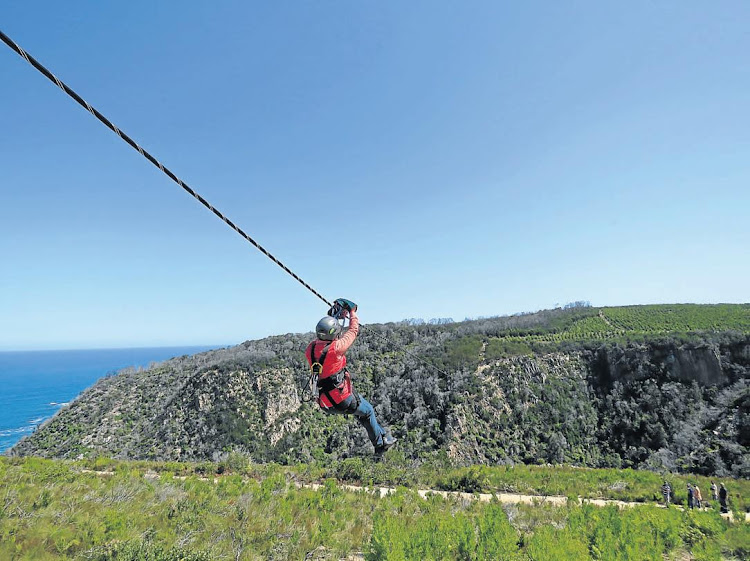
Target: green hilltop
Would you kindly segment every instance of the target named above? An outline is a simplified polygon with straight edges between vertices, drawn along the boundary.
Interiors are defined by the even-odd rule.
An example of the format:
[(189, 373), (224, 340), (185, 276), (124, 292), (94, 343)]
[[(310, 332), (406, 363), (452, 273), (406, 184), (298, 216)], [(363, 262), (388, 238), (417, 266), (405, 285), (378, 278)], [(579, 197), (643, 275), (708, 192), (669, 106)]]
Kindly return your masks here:
[(673, 304), (671, 305), (648, 305), (594, 308), (583, 306), (567, 309), (552, 315), (538, 327), (527, 329), (508, 329), (502, 338), (516, 338), (521, 340), (544, 341), (622, 339), (670, 334), (681, 334), (734, 331), (750, 334), (750, 304), (719, 304), (713, 305)]
[[(641, 469), (750, 478), (750, 305), (680, 305), (599, 308), (577, 307), (439, 325), (369, 324), (348, 354), (356, 389), (374, 403), (379, 417), (399, 439), (399, 450), (417, 465), (444, 453), (456, 465), (572, 464), (584, 467)], [(109, 456), (125, 459), (212, 461), (234, 450), (257, 462), (302, 463), (370, 455), (373, 451), (360, 426), (347, 417), (326, 415), (306, 401), (302, 389), (308, 374), (302, 352), (312, 335), (288, 334), (168, 361), (143, 371), (126, 371), (103, 379), (13, 449), (10, 454), (66, 458)]]

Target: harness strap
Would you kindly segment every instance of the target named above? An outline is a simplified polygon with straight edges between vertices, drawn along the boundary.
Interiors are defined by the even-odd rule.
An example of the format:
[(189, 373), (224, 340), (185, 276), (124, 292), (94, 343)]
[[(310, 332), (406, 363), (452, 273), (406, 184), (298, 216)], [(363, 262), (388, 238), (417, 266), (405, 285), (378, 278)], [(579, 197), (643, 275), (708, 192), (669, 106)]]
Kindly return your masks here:
[[(315, 342), (313, 342), (310, 349), (311, 367), (313, 375), (317, 377), (317, 385), (319, 392), (325, 395), (331, 404), (333, 409), (341, 410), (340, 403), (334, 400), (330, 392), (335, 389), (339, 389), (338, 386), (345, 382), (347, 370), (345, 368), (322, 379), (319, 377), (323, 370), (323, 366), (329, 350), (332, 343), (327, 344), (323, 349), (320, 356), (316, 359), (315, 354)], [(352, 413), (359, 407), (359, 397), (352, 391), (353, 399), (349, 406), (343, 412)], [(343, 374), (343, 378), (339, 381), (339, 376)]]
[(310, 355), (311, 353), (311, 368), (314, 374), (318, 379), (318, 390), (323, 393), (334, 407), (336, 406), (336, 402), (330, 393), (331, 390), (335, 389), (336, 384), (332, 384), (332, 379), (337, 377), (338, 373), (320, 380), (320, 375), (323, 371), (323, 366), (329, 350), (332, 343), (327, 344), (323, 349), (320, 356), (316, 359), (315, 354), (315, 341), (311, 345)]
[[(319, 358), (315, 358), (315, 342), (311, 343), (311, 348), (310, 352), (311, 356), (311, 368), (318, 376), (322, 374), (323, 368), (324, 363), (331, 345), (331, 343), (327, 344), (323, 349)], [(320, 369), (316, 372), (316, 366)]]

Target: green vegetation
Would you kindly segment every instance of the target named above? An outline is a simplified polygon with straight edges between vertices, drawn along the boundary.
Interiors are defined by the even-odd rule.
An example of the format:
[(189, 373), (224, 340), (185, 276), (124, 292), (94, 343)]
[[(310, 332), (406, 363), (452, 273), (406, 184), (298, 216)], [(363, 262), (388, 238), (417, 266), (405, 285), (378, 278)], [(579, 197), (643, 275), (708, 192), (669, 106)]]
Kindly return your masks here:
[(178, 479), (166, 472), (150, 480), (138, 466), (121, 463), (111, 475), (84, 473), (74, 464), (29, 458), (21, 462), (2, 460), (0, 466), (0, 559), (40, 561), (73, 557), (96, 560), (201, 561), (205, 559), (301, 559), (321, 544), (339, 553), (362, 549), (369, 538), (370, 516), (376, 500), (342, 492), (330, 481), (322, 491), (295, 488), (283, 474), (270, 469), (263, 480), (250, 479), (235, 475), (222, 476), (217, 483), (194, 476)]
[[(372, 448), (361, 426), (348, 417), (327, 415), (298, 397), (307, 375), (301, 355), (310, 335), (290, 334), (173, 360), (142, 372), (128, 371), (103, 379), (12, 452), (30, 457), (0, 458), (0, 560), (174, 561), (306, 559), (341, 559), (360, 551), (368, 561), (521, 559), (525, 560), (747, 559), (750, 555), (750, 524), (739, 522), (750, 509), (750, 305), (675, 305), (608, 308), (579, 307), (442, 325), (370, 325), (348, 355), (356, 388), (375, 404), (379, 418), (400, 440), (381, 462), (371, 461)], [(523, 505), (418, 496), (417, 489), (540, 496), (539, 504)], [(720, 518), (709, 491), (711, 481), (726, 483), (735, 523)], [(685, 511), (687, 484), (699, 485), (710, 507), (703, 511)], [(343, 489), (342, 485), (398, 487), (398, 492), (383, 498)], [(579, 498), (628, 501), (639, 505), (622, 510), (579, 503)], [(674, 507), (657, 509), (664, 479), (672, 485)], [(84, 460), (43, 461), (34, 454)], [(101, 454), (138, 460), (110, 460)], [(317, 491), (305, 486), (324, 482)]]
[[(669, 474), (661, 475), (653, 472), (628, 469), (594, 469), (565, 466), (535, 466), (531, 465), (497, 466), (476, 465), (467, 467), (455, 467), (443, 452), (416, 467), (396, 448), (381, 461), (376, 462), (370, 457), (283, 466), (276, 464), (251, 463), (245, 455), (231, 452), (222, 462), (184, 462), (123, 461), (101, 457), (90, 460), (55, 462), (34, 458), (0, 458), (0, 465), (34, 466), (39, 465), (59, 465), (72, 471), (153, 473), (159, 476), (212, 478), (216, 476), (235, 475), (260, 480), (281, 474), (302, 484), (331, 479), (350, 484), (368, 487), (380, 486), (422, 488), (450, 491), (493, 493), (513, 493), (544, 496), (551, 495), (592, 499), (608, 499), (642, 503), (661, 502), (661, 484), (667, 479), (673, 489), (673, 504), (686, 505), (686, 487), (688, 483), (700, 486), (707, 500), (712, 478), (692, 475)], [(730, 505), (736, 512), (750, 512), (750, 480), (727, 478), (715, 481), (725, 483), (729, 490)]]
[(644, 340), (657, 335), (685, 335), (693, 333), (717, 333), (731, 331), (750, 334), (750, 304), (724, 304), (712, 305), (674, 304), (595, 308), (585, 307), (562, 310), (545, 315), (525, 328), (509, 327), (499, 332), (498, 337), (503, 340), (533, 342), (590, 341), (615, 340), (619, 341)]
[[(724, 521), (715, 510), (689, 511), (645, 505), (621, 510), (614, 507), (601, 508), (568, 501), (567, 506), (499, 504), (432, 497), (424, 500), (406, 487), (382, 499), (365, 492), (347, 492), (328, 474), (337, 471), (389, 478), (412, 479), (414, 484), (442, 479), (444, 486), (529, 489), (541, 494), (566, 490), (572, 495), (578, 484), (583, 494), (603, 492), (610, 498), (625, 489), (647, 495), (646, 487), (659, 482), (649, 473), (627, 472), (611, 484), (617, 472), (533, 467), (507, 468), (476, 467), (445, 471), (436, 464), (413, 473), (396, 458), (379, 463), (350, 461), (334, 466), (281, 466), (252, 464), (236, 454), (221, 463), (164, 463), (115, 461), (104, 459), (74, 462), (0, 457), (0, 559), (11, 561), (73, 558), (98, 561), (205, 561), (217, 559), (258, 560), (303, 559), (308, 552), (319, 551), (324, 559), (339, 559), (360, 551), (368, 561), (521, 559), (525, 560), (643, 560), (689, 552), (694, 560), (744, 559), (750, 552), (750, 523)], [(727, 481), (728, 488), (748, 491), (749, 481)], [(321, 489), (302, 488), (300, 484), (324, 477)]]
[(662, 499), (660, 490), (664, 479), (668, 480), (673, 490), (673, 504), (687, 505), (687, 484), (698, 485), (703, 491), (704, 499), (710, 500), (709, 492), (711, 481), (724, 481), (729, 490), (731, 506), (737, 511), (750, 512), (750, 479), (716, 479), (693, 475), (665, 474), (628, 469), (592, 469), (567, 466), (543, 466), (523, 465), (494, 467), (479, 465), (464, 467), (452, 467), (444, 455), (424, 463), (416, 469), (411, 468), (395, 452), (387, 462), (374, 463), (360, 458), (344, 460), (308, 472), (308, 476), (337, 478), (342, 481), (368, 486), (381, 485), (418, 487), (449, 491), (493, 493), (515, 493), (529, 495), (552, 495), (593, 499), (601, 498), (642, 503), (659, 503)]
[[(599, 468), (627, 468), (705, 476), (750, 478), (750, 305), (668, 305), (609, 308), (576, 307), (441, 325), (370, 324), (347, 354), (355, 389), (373, 403), (379, 419), (399, 440), (398, 449), (414, 467), (431, 462), (442, 453), (449, 454), (455, 465), (570, 465)], [(257, 463), (312, 464), (368, 456), (373, 449), (362, 427), (351, 418), (325, 414), (314, 404), (300, 399), (309, 374), (302, 354), (311, 334), (287, 334), (166, 362), (142, 372), (125, 372), (103, 379), (13, 449), (12, 454), (65, 458), (112, 456), (125, 459), (216, 461), (237, 450)]]
[(533, 349), (526, 341), (510, 339), (492, 338), (487, 343), (485, 350), (485, 360), (492, 360), (509, 356), (529, 356), (533, 355)]
[(622, 509), (612, 506), (603, 508), (572, 505), (557, 509), (540, 505), (504, 508), (499, 503), (481, 504), (475, 503), (462, 508), (447, 508), (444, 501), (416, 501), (405, 492), (383, 501), (375, 516), (370, 561), (418, 561), (424, 559), (482, 561), (566, 561), (599, 560), (605, 561), (645, 560), (662, 561), (666, 555), (690, 552), (692, 560), (718, 560), (734, 557), (741, 559), (747, 554), (746, 543), (729, 532), (728, 525), (712, 512), (688, 512), (650, 507)]
[(618, 328), (630, 331), (649, 332), (657, 331), (665, 332), (719, 331), (734, 330), (745, 332), (750, 332), (750, 305), (721, 304), (715, 305), (654, 305), (602, 308), (605, 317)]

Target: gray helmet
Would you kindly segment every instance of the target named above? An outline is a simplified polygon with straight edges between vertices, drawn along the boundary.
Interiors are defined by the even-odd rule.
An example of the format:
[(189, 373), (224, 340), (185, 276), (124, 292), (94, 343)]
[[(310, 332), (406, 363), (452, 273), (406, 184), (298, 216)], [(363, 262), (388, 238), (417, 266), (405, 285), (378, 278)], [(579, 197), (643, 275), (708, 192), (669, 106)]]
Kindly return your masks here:
[(325, 316), (317, 323), (316, 330), (317, 339), (328, 341), (333, 341), (341, 334), (342, 328), (341, 324), (334, 318), (329, 316)]

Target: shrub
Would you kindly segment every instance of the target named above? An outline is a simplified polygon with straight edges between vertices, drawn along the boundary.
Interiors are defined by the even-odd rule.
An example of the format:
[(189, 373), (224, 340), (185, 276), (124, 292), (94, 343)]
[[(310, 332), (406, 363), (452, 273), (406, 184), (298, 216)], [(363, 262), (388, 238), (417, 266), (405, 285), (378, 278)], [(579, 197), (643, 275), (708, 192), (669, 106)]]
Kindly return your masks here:
[(140, 540), (111, 545), (90, 552), (86, 557), (89, 561), (211, 561), (210, 555), (206, 552), (191, 552), (178, 547), (165, 547), (159, 544), (154, 544), (150, 539), (146, 538)]
[(569, 529), (558, 530), (547, 525), (536, 530), (526, 544), (526, 551), (531, 561), (583, 561), (591, 558), (585, 541)]

